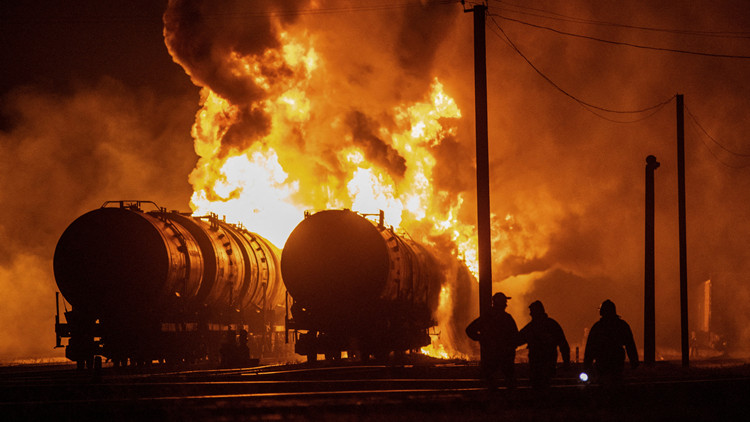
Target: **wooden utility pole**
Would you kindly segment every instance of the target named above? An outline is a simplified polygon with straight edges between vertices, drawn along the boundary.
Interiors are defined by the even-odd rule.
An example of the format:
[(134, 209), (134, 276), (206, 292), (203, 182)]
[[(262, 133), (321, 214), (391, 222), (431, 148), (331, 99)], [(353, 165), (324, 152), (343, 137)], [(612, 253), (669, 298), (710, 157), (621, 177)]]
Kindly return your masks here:
[(649, 155), (646, 159), (645, 214), (645, 243), (644, 306), (644, 364), (655, 364), (655, 260), (654, 233), (655, 229), (654, 218), (654, 173), (660, 164), (653, 155)]
[[(475, 5), (471, 11), (474, 13), (474, 48), (476, 147), (477, 199), (478, 264), (479, 268), (479, 296), (480, 318), (487, 318), (491, 309), (492, 283), (492, 277), (491, 268), (492, 264), (491, 249), (490, 218), (489, 170), (488, 137), (487, 96), (485, 20), (486, 5)], [(485, 341), (480, 340), (480, 354), (483, 368), (487, 358), (487, 346)]]
[(679, 252), (680, 274), (680, 298), (681, 320), (681, 337), (682, 367), (689, 367), (689, 342), (688, 319), (687, 265), (686, 248), (686, 214), (685, 191), (685, 163), (684, 140), (684, 106), (683, 95), (677, 93), (676, 98), (676, 103), (678, 170), (678, 201), (679, 223)]

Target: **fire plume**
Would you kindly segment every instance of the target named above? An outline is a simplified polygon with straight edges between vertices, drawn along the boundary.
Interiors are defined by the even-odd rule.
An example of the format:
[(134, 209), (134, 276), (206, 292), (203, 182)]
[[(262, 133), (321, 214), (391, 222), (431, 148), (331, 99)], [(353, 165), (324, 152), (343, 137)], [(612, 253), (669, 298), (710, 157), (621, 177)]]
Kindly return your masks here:
[[(392, 116), (393, 127), (375, 126), (373, 121), (355, 122), (353, 132), (347, 134), (342, 122), (367, 116), (339, 115), (332, 123), (329, 137), (340, 136), (340, 150), (332, 154), (338, 171), (325, 175), (311, 175), (324, 194), (312, 196), (300, 190), (311, 174), (309, 168), (331, 159), (329, 151), (321, 151), (318, 157), (312, 155), (300, 160), (306, 151), (292, 143), (319, 122), (312, 122), (313, 104), (326, 109), (333, 107), (320, 97), (310, 82), (321, 62), (312, 45), (305, 45), (284, 32), (281, 39), (285, 42), (277, 53), (269, 52), (253, 58), (239, 57), (234, 52), (226, 59), (235, 77), (254, 82), (269, 94), (264, 98), (249, 104), (239, 104), (222, 97), (209, 87), (201, 88), (201, 105), (192, 130), (199, 161), (189, 179), (195, 191), (190, 202), (196, 215), (214, 213), (258, 231), (277, 244), (282, 244), (305, 210), (344, 207), (363, 212), (384, 211), (389, 225), (409, 230), (411, 224), (430, 222), (426, 235), (448, 233), (471, 268), (475, 268), (472, 227), (459, 223), (457, 215), (463, 203), (463, 195), (451, 197), (448, 191), (435, 191), (432, 182), (436, 161), (432, 150), (447, 136), (455, 136), (457, 128), (452, 122), (461, 117), (461, 112), (438, 78), (434, 78), (430, 91), (421, 102), (397, 105), (386, 111)], [(238, 133), (248, 124), (247, 115), (259, 110), (270, 119), (266, 134), (251, 132), (238, 140)], [(289, 79), (277, 79), (273, 85), (261, 70), (270, 68), (290, 68)], [(394, 162), (400, 162), (402, 171), (394, 171)], [(306, 144), (318, 142), (313, 138), (304, 138)]]
[[(398, 100), (373, 107), (360, 102), (336, 74), (335, 64), (316, 48), (317, 37), (302, 26), (269, 14), (267, 24), (260, 28), (271, 41), (241, 48), (239, 39), (226, 44), (226, 34), (191, 44), (183, 39), (209, 30), (210, 20), (192, 20), (194, 30), (185, 29), (183, 2), (172, 1), (165, 17), (165, 39), (171, 54), (201, 88), (200, 106), (192, 130), (198, 162), (189, 179), (194, 189), (191, 205), (196, 216), (214, 213), (230, 222), (240, 223), (281, 246), (307, 209), (347, 208), (366, 213), (385, 211), (386, 224), (404, 231), (421, 243), (448, 249), (447, 253), (464, 259), (471, 270), (476, 271), (476, 238), (473, 225), (464, 223), (458, 218), (464, 204), (464, 194), (441, 189), (434, 183), (437, 167), (436, 149), (447, 139), (455, 139), (462, 114), (454, 99), (438, 77), (434, 77), (420, 98)], [(207, 59), (189, 48), (195, 44), (204, 45), (212, 51)]]

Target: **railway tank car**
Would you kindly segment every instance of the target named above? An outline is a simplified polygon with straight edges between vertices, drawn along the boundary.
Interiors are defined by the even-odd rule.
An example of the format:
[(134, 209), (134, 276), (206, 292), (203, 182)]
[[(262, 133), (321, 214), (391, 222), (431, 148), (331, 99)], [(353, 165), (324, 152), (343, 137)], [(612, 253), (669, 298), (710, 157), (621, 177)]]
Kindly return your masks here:
[(281, 268), (285, 285), (294, 302), (291, 308), (292, 318), (286, 326), (299, 334), (294, 351), (313, 361), (320, 353), (329, 358), (340, 358), (342, 350), (367, 360), (371, 355), (381, 359), (390, 353), (417, 349), (430, 343), (428, 329), (436, 324), (434, 314), (438, 304), (440, 290), (444, 277), (434, 257), (421, 245), (385, 226), (382, 211), (379, 222), (373, 222), (361, 214), (348, 210), (326, 210), (309, 215), (292, 231), (282, 251)]
[[(72, 309), (65, 312), (65, 322), (60, 322), (59, 309), (56, 323), (57, 345), (62, 347), (62, 338), (69, 338), (65, 355), (80, 366), (90, 365), (95, 356), (103, 356), (117, 364), (150, 362), (154, 360), (194, 361), (203, 359), (218, 360), (220, 345), (235, 332), (244, 330), (249, 333), (250, 353), (255, 359), (285, 352), (278, 332), (283, 333), (286, 293), (280, 274), (278, 250), (267, 240), (239, 226), (226, 223), (215, 216), (199, 217), (160, 208), (150, 201), (111, 201), (73, 221), (62, 234), (55, 249), (53, 267), (58, 288)], [(152, 211), (144, 211), (144, 206), (154, 207)]]

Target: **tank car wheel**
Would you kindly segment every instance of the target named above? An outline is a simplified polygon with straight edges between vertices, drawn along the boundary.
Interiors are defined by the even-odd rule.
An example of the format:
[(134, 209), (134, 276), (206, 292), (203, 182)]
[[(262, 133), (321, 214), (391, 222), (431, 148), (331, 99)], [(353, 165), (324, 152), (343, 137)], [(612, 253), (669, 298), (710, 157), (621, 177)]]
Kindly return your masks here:
[(317, 360), (317, 353), (309, 353), (306, 355), (308, 363), (309, 362), (316, 362)]

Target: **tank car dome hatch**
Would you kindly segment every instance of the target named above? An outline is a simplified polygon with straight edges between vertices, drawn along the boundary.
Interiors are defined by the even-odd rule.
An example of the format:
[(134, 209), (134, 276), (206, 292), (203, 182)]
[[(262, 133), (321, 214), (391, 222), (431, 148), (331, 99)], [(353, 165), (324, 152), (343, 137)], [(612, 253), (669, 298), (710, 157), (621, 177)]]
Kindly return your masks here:
[(355, 309), (377, 299), (389, 272), (389, 259), (386, 245), (376, 226), (356, 213), (348, 210), (327, 210), (311, 215), (301, 222), (291, 233), (282, 251), (281, 262), (282, 277), (289, 293), (300, 305), (318, 308)]
[(120, 208), (102, 208), (87, 213), (78, 218), (64, 231), (56, 247), (53, 263), (55, 277), (61, 292), (71, 305), (94, 312), (112, 312), (137, 305), (136, 308), (142, 308), (144, 304), (154, 304), (159, 297), (170, 272), (170, 259), (161, 234), (144, 214)]

